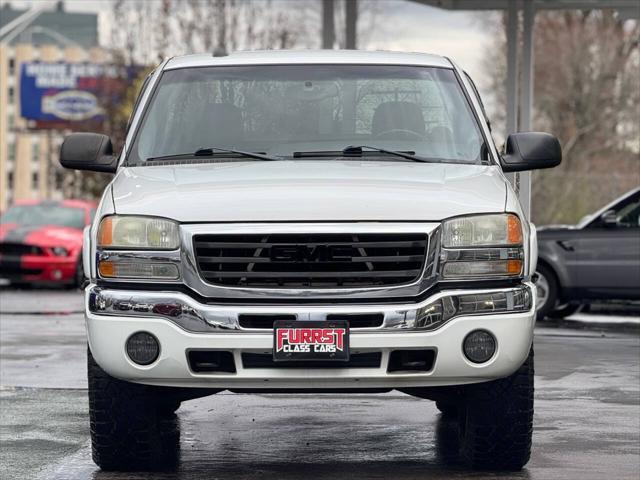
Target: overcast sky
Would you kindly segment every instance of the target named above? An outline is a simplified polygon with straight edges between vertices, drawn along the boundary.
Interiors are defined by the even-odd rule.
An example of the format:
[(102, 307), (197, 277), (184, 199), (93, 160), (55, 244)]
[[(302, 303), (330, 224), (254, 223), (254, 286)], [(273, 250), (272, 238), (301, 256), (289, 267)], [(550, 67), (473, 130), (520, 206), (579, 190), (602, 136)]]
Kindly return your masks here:
[[(404, 0), (379, 0), (380, 13), (377, 22), (379, 30), (370, 35), (367, 48), (435, 53), (452, 57), (475, 78), (479, 85), (483, 85), (481, 65), (483, 51), (489, 46), (490, 34), (485, 26), (486, 22), (496, 12), (454, 12), (426, 6)], [(97, 12), (106, 12), (101, 17), (100, 25), (104, 33), (108, 31), (107, 19), (111, 6), (111, 0), (65, 0), (65, 7), (68, 11)], [(9, 0), (14, 7), (55, 5), (55, 0)], [(102, 43), (109, 40), (101, 35)], [(7, 0), (0, 0), (3, 5)]]

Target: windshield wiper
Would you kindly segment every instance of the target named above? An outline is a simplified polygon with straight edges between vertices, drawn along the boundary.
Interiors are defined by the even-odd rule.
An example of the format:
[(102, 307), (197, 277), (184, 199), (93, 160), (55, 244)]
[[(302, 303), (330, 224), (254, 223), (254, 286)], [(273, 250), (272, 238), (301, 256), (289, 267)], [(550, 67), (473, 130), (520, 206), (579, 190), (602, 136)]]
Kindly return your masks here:
[(447, 160), (436, 158), (428, 158), (416, 156), (414, 151), (401, 151), (389, 150), (373, 146), (363, 145), (350, 145), (339, 151), (322, 151), (314, 152), (310, 151), (298, 152), (293, 153), (293, 158), (331, 156), (340, 155), (348, 157), (351, 156), (355, 156), (359, 157), (364, 155), (366, 149), (376, 152), (399, 157), (415, 161), (429, 163), (445, 163)]
[(213, 157), (216, 153), (237, 155), (241, 157), (251, 158), (268, 161), (278, 161), (280, 158), (268, 156), (262, 153), (256, 152), (250, 152), (232, 149), (228, 149), (213, 147), (206, 148), (201, 148), (192, 153), (179, 154), (175, 154), (155, 157), (147, 158), (146, 161), (158, 161), (184, 158), (203, 157)]

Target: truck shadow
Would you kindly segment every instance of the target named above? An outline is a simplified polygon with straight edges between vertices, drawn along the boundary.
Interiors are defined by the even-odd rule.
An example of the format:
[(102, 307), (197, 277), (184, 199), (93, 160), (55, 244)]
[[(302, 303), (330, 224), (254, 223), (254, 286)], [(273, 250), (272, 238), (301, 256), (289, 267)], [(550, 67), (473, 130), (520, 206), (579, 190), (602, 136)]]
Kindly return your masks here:
[[(217, 449), (220, 445), (209, 445), (213, 450), (199, 448), (183, 438), (181, 453), (173, 470), (149, 472), (125, 473), (94, 471), (93, 480), (145, 480), (149, 479), (166, 480), (201, 480), (207, 478), (238, 479), (273, 478), (282, 479), (399, 479), (403, 480), (416, 479), (441, 480), (455, 478), (478, 478), (479, 473), (466, 469), (460, 462), (458, 452), (458, 431), (456, 422), (439, 414), (435, 424), (434, 441), (430, 449), (418, 458), (404, 458), (400, 460), (386, 459), (384, 454), (372, 456), (368, 449), (370, 440), (363, 439), (362, 444), (354, 443), (351, 438), (332, 437), (330, 441), (335, 442), (336, 455), (320, 457), (307, 454), (304, 442), (297, 455), (295, 449), (262, 455), (269, 446), (261, 445), (254, 449), (249, 445), (226, 443), (223, 453)], [(509, 473), (483, 472), (497, 479), (530, 479), (528, 470)], [(177, 418), (174, 423), (165, 424), (166, 440), (176, 442), (180, 424)], [(405, 440), (410, 444), (413, 439), (409, 437)], [(384, 435), (379, 440), (384, 443)]]

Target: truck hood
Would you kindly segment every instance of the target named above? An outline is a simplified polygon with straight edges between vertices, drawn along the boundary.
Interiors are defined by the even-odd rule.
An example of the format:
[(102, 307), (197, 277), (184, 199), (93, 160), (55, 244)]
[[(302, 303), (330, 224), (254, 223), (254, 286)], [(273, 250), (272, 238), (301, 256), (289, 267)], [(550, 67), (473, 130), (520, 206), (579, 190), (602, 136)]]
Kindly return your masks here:
[(299, 161), (236, 162), (128, 167), (121, 169), (111, 185), (116, 213), (160, 216), (186, 222), (335, 221), (435, 221), (462, 214), (505, 211), (506, 181), (496, 166), (359, 161)]

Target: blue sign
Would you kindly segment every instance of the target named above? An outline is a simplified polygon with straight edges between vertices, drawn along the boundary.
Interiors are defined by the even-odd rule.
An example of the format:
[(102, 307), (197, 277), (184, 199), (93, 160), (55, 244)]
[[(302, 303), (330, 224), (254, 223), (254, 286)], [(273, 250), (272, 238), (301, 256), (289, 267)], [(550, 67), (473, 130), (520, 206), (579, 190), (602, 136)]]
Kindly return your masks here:
[(77, 122), (89, 120), (103, 120), (104, 113), (99, 99), (105, 90), (117, 90), (122, 88), (123, 81), (129, 76), (116, 66), (104, 64), (76, 63), (56, 63), (34, 62), (22, 64), (20, 80), (20, 96), (21, 116), (27, 119), (42, 122)]

